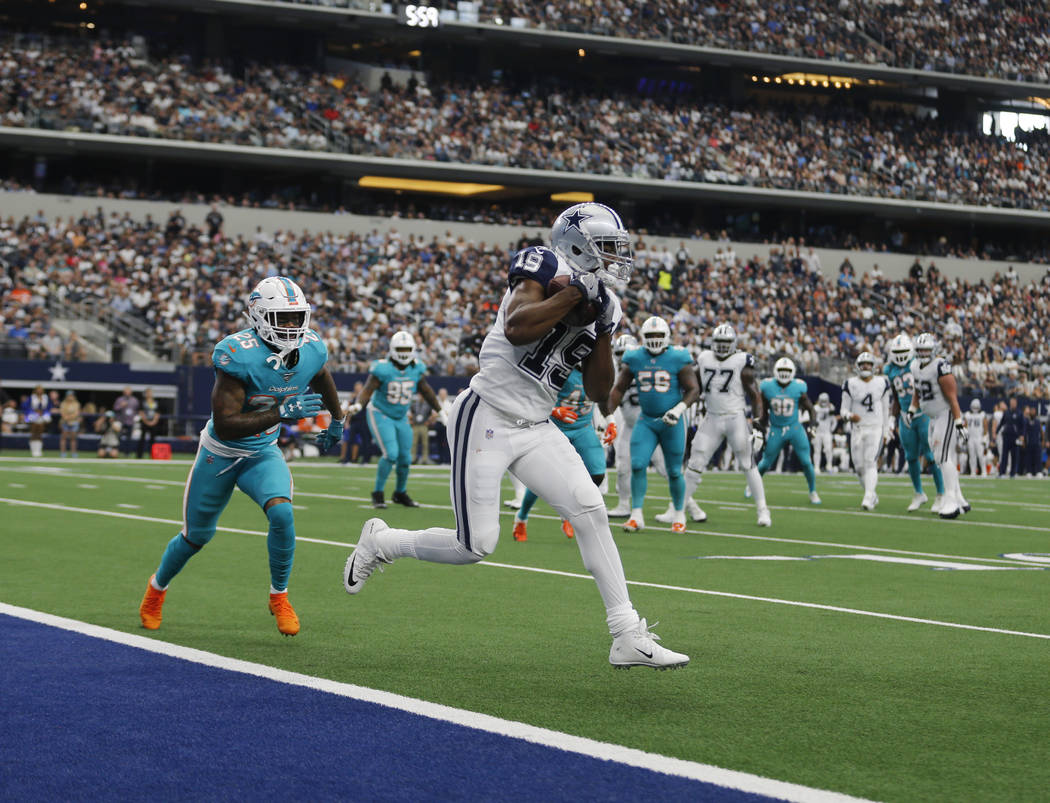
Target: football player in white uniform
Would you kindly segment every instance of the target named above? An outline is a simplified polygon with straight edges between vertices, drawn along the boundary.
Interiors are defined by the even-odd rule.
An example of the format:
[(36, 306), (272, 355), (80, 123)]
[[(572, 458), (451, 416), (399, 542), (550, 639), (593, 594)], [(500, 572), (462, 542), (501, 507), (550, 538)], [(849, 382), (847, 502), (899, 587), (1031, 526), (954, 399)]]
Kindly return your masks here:
[(812, 440), (813, 452), (813, 463), (815, 472), (819, 474), (822, 454), (826, 460), (828, 473), (836, 472), (832, 449), (832, 434), (837, 424), (838, 419), (828, 393), (822, 391), (819, 395), (815, 406), (816, 414), (815, 428)]
[(750, 399), (753, 418), (758, 421), (762, 417), (763, 403), (755, 382), (753, 355), (736, 349), (737, 336), (731, 325), (723, 323), (715, 328), (712, 335), (712, 348), (701, 352), (696, 362), (706, 415), (692, 442), (689, 459), (685, 473), (687, 510), (694, 521), (705, 521), (707, 516), (693, 498), (710, 459), (724, 439), (733, 452), (738, 465), (745, 473), (749, 490), (756, 504), (759, 526), (771, 526), (771, 517), (766, 502), (763, 482), (753, 458), (752, 429), (745, 412), (745, 395)]
[[(480, 369), (454, 403), (449, 427), (452, 464), (450, 488), (456, 528), (437, 527), (413, 531), (391, 527), (376, 517), (363, 525), (356, 549), (347, 559), (343, 576), (345, 591), (357, 595), (378, 567), (406, 557), (444, 564), (473, 564), (494, 552), (500, 535), (500, 482), (508, 469), (572, 524), (585, 566), (594, 577), (605, 606), (607, 624), (613, 639), (608, 661), (616, 667), (645, 666), (664, 669), (685, 666), (690, 658), (662, 647), (631, 603), (619, 553), (611, 533), (604, 501), (581, 458), (564, 433), (548, 419), (558, 393), (573, 368), (579, 365), (588, 397), (607, 399), (615, 376), (611, 339), (621, 319), (620, 302), (600, 277), (610, 274), (627, 280), (633, 260), (629, 235), (616, 211), (598, 203), (572, 205), (554, 221), (550, 248), (533, 246), (514, 254), (509, 265), (508, 288), (478, 356)], [(566, 287), (550, 286), (556, 277), (565, 277)]]
[(914, 380), (914, 391), (908, 415), (913, 416), (920, 412), (925, 413), (930, 419), (929, 437), (931, 446), (941, 468), (945, 487), (944, 500), (938, 512), (941, 518), (952, 519), (971, 509), (961, 492), (955, 453), (957, 441), (967, 441), (967, 428), (958, 402), (956, 381), (948, 361), (935, 357), (936, 340), (931, 333), (922, 333), (915, 339), (915, 356), (910, 369)]
[(865, 490), (861, 505), (864, 510), (873, 510), (879, 501), (876, 493), (877, 477), (877, 464), (879, 453), (890, 436), (889, 383), (884, 375), (874, 375), (875, 359), (871, 352), (863, 352), (857, 357), (856, 364), (858, 375), (847, 379), (843, 386), (843, 393), (840, 412), (844, 421), (851, 422), (851, 441), (850, 448), (854, 467)]
[(988, 416), (982, 409), (980, 399), (973, 399), (970, 404), (970, 410), (964, 415), (967, 427), (967, 450), (961, 455), (968, 462), (970, 471), (973, 476), (984, 474), (984, 454), (987, 441), (988, 421)]

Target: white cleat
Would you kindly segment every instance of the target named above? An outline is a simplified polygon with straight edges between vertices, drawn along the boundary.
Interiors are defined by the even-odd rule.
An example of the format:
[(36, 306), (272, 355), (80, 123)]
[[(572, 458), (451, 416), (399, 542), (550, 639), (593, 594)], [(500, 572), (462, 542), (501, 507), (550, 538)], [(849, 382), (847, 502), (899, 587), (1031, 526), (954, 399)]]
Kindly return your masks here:
[(504, 505), (508, 507), (516, 510), (520, 509), (524, 499), (515, 498), (513, 499), (504, 501)]
[(816, 505), (821, 505), (822, 501), (816, 491), (814, 491), (809, 494), (809, 500), (811, 504)]
[(744, 496), (749, 499), (752, 497), (752, 493), (749, 485), (745, 487)]
[(362, 529), (356, 548), (347, 560), (344, 569), (343, 578), (345, 591), (350, 594), (356, 594), (361, 591), (365, 582), (377, 568), (382, 572), (382, 563), (392, 563), (380, 554), (375, 537), (375, 532), (389, 528), (387, 524), (380, 518), (373, 518), (366, 521)]
[(925, 493), (919, 492), (914, 494), (910, 504), (907, 508), (907, 512), (913, 512), (921, 508), (928, 500), (928, 498)]
[(931, 507), (931, 513), (939, 514), (943, 508), (945, 500), (943, 494), (940, 494), (936, 496), (934, 501)]
[(623, 525), (623, 529), (627, 532), (636, 532), (645, 528), (645, 523), (644, 518), (640, 510), (632, 510), (629, 520)]
[(771, 515), (768, 508), (763, 508), (758, 511), (757, 525), (761, 527), (770, 527), (772, 523), (771, 520)]
[(707, 514), (694, 499), (688, 499), (686, 502), (686, 511), (690, 517), (694, 522), (703, 522), (707, 520)]
[(620, 504), (606, 512), (609, 517), (626, 517), (630, 515), (631, 509), (628, 505)]
[(874, 510), (876, 504), (876, 500), (873, 494), (865, 494), (862, 500), (861, 508), (869, 511)]
[(671, 651), (657, 644), (658, 636), (650, 631), (645, 619), (641, 619), (636, 627), (614, 638), (610, 651), (609, 660), (614, 667), (620, 669), (627, 669), (633, 666), (642, 666), (660, 669), (675, 669), (686, 666), (689, 662), (689, 656)]
[(959, 517), (963, 511), (959, 506), (949, 509), (946, 504), (938, 514), (941, 519), (954, 519)]
[(676, 511), (675, 510), (672, 503), (670, 503), (668, 508), (664, 513), (658, 514), (654, 517), (656, 521), (669, 524), (674, 521)]

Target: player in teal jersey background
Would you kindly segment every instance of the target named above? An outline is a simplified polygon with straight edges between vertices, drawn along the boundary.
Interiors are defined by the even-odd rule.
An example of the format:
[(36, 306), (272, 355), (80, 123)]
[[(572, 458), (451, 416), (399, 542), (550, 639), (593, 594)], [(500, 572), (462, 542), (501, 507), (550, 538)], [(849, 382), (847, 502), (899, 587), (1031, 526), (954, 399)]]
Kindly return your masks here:
[(670, 345), (670, 330), (665, 320), (654, 315), (644, 322), (640, 331), (643, 346), (626, 352), (623, 357), (623, 366), (602, 412), (608, 415), (614, 411), (633, 382), (637, 385), (640, 413), (631, 436), (631, 484), (632, 512), (623, 529), (633, 533), (645, 526), (642, 508), (647, 489), (647, 469), (656, 446), (660, 445), (665, 458), (672, 501), (675, 512), (671, 528), (673, 532), (685, 532), (683, 461), (686, 439), (684, 411), (699, 399), (699, 383), (693, 367), (693, 358), (686, 349)]
[(396, 467), (395, 490), (391, 498), (393, 502), (410, 507), (419, 506), (407, 493), (407, 484), (412, 456), (412, 429), (408, 414), (417, 391), (439, 415), (442, 424), (447, 426), (447, 413), (443, 409), (435, 393), (425, 378), (426, 366), (416, 358), (416, 346), (412, 334), (401, 330), (391, 337), (388, 357), (372, 364), (369, 377), (361, 393), (347, 411), (347, 419), (366, 407), (367, 422), (374, 439), (381, 451), (372, 498), (374, 508), (386, 508), (384, 489), (391, 470)]
[(332, 424), (317, 437), (322, 452), (340, 441), (342, 432), (338, 397), (334, 381), (326, 366), (327, 350), (317, 333), (309, 329), (310, 307), (301, 289), (287, 277), (277, 276), (262, 280), (249, 296), (246, 315), (253, 326), (222, 339), (212, 352), (216, 378), (211, 400), (212, 415), (201, 434), (199, 449), (187, 483), (184, 498), (184, 529), (169, 542), (139, 608), (143, 627), (159, 629), (167, 586), (191, 557), (213, 538), (219, 517), (237, 486), (263, 509), (269, 522), (267, 541), (270, 569), (270, 609), (282, 634), (295, 635), (301, 627), (297, 616), (288, 599), (287, 589), (294, 556), (295, 542), (291, 474), (277, 444), (281, 422), (313, 417), (325, 407), (332, 415)]
[(788, 444), (792, 446), (798, 459), (807, 482), (810, 502), (814, 504), (821, 504), (815, 485), (815, 473), (811, 458), (811, 449), (807, 434), (799, 419), (799, 408), (808, 411), (811, 421), (816, 421), (816, 411), (807, 395), (807, 385), (805, 381), (796, 377), (796, 368), (792, 361), (786, 357), (778, 360), (774, 366), (774, 377), (763, 380), (758, 387), (765, 401), (761, 430), (767, 433), (763, 454), (758, 466), (759, 473), (764, 475), (774, 464), (782, 449)]
[[(611, 422), (604, 425), (601, 440), (595, 428), (593, 413), (594, 403), (585, 396), (582, 372), (574, 367), (558, 394), (556, 405), (551, 414), (551, 419), (566, 436), (582, 459), (595, 485), (600, 486), (604, 480), (606, 468), (605, 446), (616, 438), (616, 426)], [(527, 541), (526, 523), (531, 509), (538, 498), (531, 490), (526, 489), (521, 506), (515, 517), (513, 536), (516, 541)], [(572, 538), (574, 533), (571, 523), (563, 519), (561, 528), (567, 537)]]
[(907, 334), (901, 333), (890, 342), (890, 359), (884, 367), (884, 373), (887, 377), (893, 392), (891, 400), (891, 411), (898, 424), (898, 436), (907, 462), (909, 475), (914, 489), (914, 496), (907, 509), (910, 513), (919, 509), (928, 499), (923, 490), (920, 458), (925, 457), (931, 468), (939, 501), (944, 495), (944, 483), (942, 474), (929, 442), (929, 417), (924, 414), (915, 415), (909, 424), (900, 412), (908, 410), (911, 404), (914, 385), (910, 365), (914, 355), (913, 342)]

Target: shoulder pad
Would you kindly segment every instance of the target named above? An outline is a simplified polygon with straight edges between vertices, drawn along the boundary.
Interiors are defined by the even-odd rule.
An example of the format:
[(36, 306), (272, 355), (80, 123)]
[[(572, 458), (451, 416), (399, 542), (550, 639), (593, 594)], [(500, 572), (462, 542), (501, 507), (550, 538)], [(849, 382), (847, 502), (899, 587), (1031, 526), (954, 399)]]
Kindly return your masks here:
[(561, 261), (554, 251), (543, 246), (532, 246), (517, 253), (512, 259), (508, 274), (508, 284), (512, 289), (523, 279), (529, 279), (539, 282), (545, 289), (552, 278), (557, 274)]
[(847, 395), (851, 395), (849, 387), (850, 381), (847, 377), (847, 380), (843, 383), (842, 387), (842, 391)]
[(754, 368), (755, 364), (755, 360), (754, 357), (751, 353), (747, 352), (743, 352), (744, 356), (744, 367)]
[(943, 360), (938, 360), (937, 368), (937, 372), (938, 376), (942, 376), (950, 374), (952, 370), (951, 368), (951, 364), (945, 360), (941, 359)]

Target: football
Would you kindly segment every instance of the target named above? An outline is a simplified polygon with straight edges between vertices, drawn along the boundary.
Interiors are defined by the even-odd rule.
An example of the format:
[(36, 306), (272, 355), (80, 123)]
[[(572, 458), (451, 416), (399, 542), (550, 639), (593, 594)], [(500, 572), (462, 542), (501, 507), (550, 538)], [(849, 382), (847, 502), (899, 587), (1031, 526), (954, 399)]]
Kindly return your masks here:
[[(594, 322), (600, 313), (600, 307), (595, 303), (582, 300), (564, 316), (563, 321), (571, 326), (586, 326)], [(547, 285), (547, 298), (568, 287), (571, 276), (565, 274), (561, 274), (554, 277)]]

